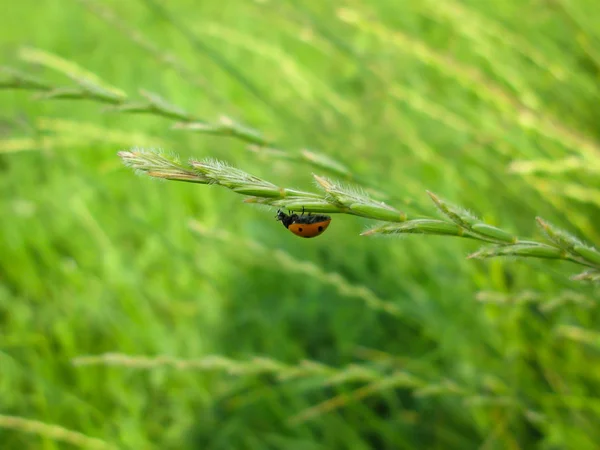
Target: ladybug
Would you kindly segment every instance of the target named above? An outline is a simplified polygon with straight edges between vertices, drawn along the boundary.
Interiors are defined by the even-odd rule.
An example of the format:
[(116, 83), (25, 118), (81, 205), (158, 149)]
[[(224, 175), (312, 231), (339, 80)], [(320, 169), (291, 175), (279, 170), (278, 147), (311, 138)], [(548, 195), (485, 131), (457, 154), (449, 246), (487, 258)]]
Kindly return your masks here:
[(304, 208), (301, 216), (292, 212), (289, 215), (278, 209), (276, 219), (281, 222), (284, 226), (293, 233), (298, 236), (306, 238), (310, 238), (318, 236), (326, 230), (331, 221), (331, 217), (326, 215), (312, 215), (310, 212), (308, 215), (304, 215)]

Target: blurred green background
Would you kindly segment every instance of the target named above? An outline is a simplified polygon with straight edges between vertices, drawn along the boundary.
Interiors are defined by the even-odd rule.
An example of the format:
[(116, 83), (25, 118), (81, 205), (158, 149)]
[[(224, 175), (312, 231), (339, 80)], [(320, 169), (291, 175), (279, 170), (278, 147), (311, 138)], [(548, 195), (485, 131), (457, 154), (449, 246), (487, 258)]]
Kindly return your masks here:
[[(0, 449), (52, 449), (106, 445), (130, 449), (595, 449), (600, 447), (600, 339), (596, 288), (569, 279), (577, 266), (543, 261), (465, 259), (478, 243), (441, 237), (371, 238), (358, 236), (374, 222), (350, 216), (335, 216), (326, 234), (316, 239), (298, 239), (274, 220), (274, 209), (243, 204), (243, 197), (221, 188), (140, 178), (121, 164), (117, 151), (136, 147), (161, 148), (185, 158), (216, 157), (279, 185), (316, 191), (311, 173), (326, 175), (308, 164), (249, 150), (242, 141), (171, 129), (172, 121), (157, 116), (108, 113), (103, 105), (88, 101), (36, 100), (30, 92), (3, 89), (0, 93)], [(317, 150), (350, 167), (355, 176), (389, 195), (389, 203), (402, 209), (407, 198), (417, 203), (414, 209), (435, 216), (426, 188), (521, 236), (538, 236), (534, 218), (539, 215), (599, 245), (600, 10), (594, 0), (345, 1), (132, 1), (24, 0), (5, 4), (0, 19), (2, 62), (59, 85), (71, 84), (65, 76), (22, 60), (22, 48), (38, 48), (72, 61), (135, 98), (143, 88), (210, 122), (226, 115), (261, 130), (292, 156), (304, 148)], [(73, 358), (118, 352), (118, 357), (74, 366)], [(394, 305), (393, 313), (373, 307), (382, 301)], [(64, 427), (65, 431), (42, 427), (43, 423)]]

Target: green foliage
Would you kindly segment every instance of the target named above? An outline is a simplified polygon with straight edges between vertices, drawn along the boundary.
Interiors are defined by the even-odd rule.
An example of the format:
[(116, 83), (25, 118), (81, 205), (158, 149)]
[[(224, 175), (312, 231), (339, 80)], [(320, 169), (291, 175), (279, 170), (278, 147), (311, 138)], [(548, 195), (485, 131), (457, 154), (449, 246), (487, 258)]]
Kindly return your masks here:
[[(340, 6), (334, 2), (126, 2), (89, 0), (34, 2), (12, 2), (0, 17), (0, 42), (6, 43), (0, 78), (0, 211), (0, 444), (1, 448), (203, 448), (217, 449), (444, 448), (557, 448), (594, 449), (600, 446), (598, 296), (600, 273), (598, 110), (598, 13), (592, 0), (539, 2), (361, 1)], [(273, 219), (275, 207), (334, 214), (328, 233), (310, 240), (296, 238)], [(188, 182), (153, 183), (122, 168), (122, 162), (151, 179)], [(406, 239), (374, 239), (387, 234)]]

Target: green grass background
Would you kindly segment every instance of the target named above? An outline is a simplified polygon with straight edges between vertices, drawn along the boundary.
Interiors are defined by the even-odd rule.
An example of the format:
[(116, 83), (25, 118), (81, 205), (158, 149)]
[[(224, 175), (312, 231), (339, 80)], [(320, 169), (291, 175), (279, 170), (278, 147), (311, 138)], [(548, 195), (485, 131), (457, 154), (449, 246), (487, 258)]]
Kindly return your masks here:
[[(172, 130), (164, 117), (104, 113), (102, 105), (79, 101), (35, 101), (31, 93), (4, 90), (0, 100), (0, 413), (57, 425), (129, 449), (573, 449), (592, 449), (600, 447), (600, 342), (597, 288), (569, 280), (578, 267), (546, 261), (498, 260), (474, 261), (464, 258), (479, 247), (473, 242), (430, 236), (389, 239), (359, 237), (373, 222), (349, 216), (335, 216), (327, 233), (314, 240), (297, 239), (274, 220), (274, 210), (242, 204), (241, 197), (221, 188), (139, 178), (119, 162), (117, 151), (135, 147), (162, 148), (188, 158), (216, 157), (282, 186), (315, 190), (311, 166), (249, 152), (236, 140)], [(289, 153), (310, 147), (333, 157), (398, 201), (412, 199), (421, 211), (436, 214), (424, 190), (428, 189), (472, 210), (488, 222), (523, 236), (539, 236), (534, 219), (537, 214), (591, 242), (600, 243), (599, 186), (600, 12), (593, 0), (565, 2), (503, 0), (295, 2), (223, 0), (219, 2), (168, 1), (101, 2), (132, 30), (182, 61), (192, 75), (182, 76), (76, 0), (25, 0), (4, 5), (0, 23), (2, 61), (59, 84), (69, 84), (64, 76), (19, 61), (18, 52), (23, 45), (39, 48), (73, 61), (133, 96), (144, 88), (211, 122), (225, 114), (265, 132)], [(220, 354), (239, 370), (72, 366), (73, 357), (108, 353), (195, 359)], [(69, 448), (58, 439), (15, 426), (0, 428), (0, 449)], [(512, 161), (545, 160), (549, 169), (526, 175), (509, 170)], [(398, 306), (399, 318), (368, 307), (364, 291)], [(281, 377), (282, 368), (261, 372), (258, 356), (298, 369), (294, 377)], [(354, 375), (352, 366), (375, 372), (376, 385)], [(303, 359), (329, 365), (328, 373), (309, 370)], [(21, 152), (8, 149), (17, 138), (32, 143)], [(201, 236), (187, 226), (192, 218), (206, 230)], [(565, 170), (564, 158), (579, 160), (578, 169)]]

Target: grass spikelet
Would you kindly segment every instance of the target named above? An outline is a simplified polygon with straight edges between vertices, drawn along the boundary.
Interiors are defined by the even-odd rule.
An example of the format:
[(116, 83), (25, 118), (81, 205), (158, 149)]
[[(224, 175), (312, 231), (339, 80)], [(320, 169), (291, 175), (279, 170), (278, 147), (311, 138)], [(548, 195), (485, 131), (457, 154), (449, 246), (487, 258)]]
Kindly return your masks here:
[(326, 178), (315, 175), (313, 175), (317, 183), (327, 194), (327, 198), (341, 207), (346, 208), (349, 213), (360, 216), (380, 220), (396, 222), (402, 222), (407, 220), (407, 215), (384, 203), (373, 200), (363, 192), (356, 188), (351, 188), (345, 187)]
[(600, 334), (596, 331), (588, 329), (582, 327), (567, 325), (560, 325), (555, 331), (556, 336), (564, 338), (580, 343), (589, 345), (600, 349)]
[(331, 398), (317, 405), (311, 407), (288, 419), (288, 423), (293, 426), (315, 419), (322, 415), (329, 413), (337, 409), (342, 408), (350, 404), (381, 392), (400, 387), (404, 387), (413, 388), (422, 386), (422, 382), (412, 375), (403, 371), (398, 372), (368, 384), (347, 394), (341, 394)]
[(196, 131), (202, 133), (223, 136), (228, 136), (236, 138), (250, 144), (262, 146), (269, 146), (273, 143), (263, 136), (261, 132), (255, 129), (237, 123), (228, 117), (222, 116), (217, 123), (209, 123), (190, 120), (185, 122), (176, 123), (173, 128), (190, 131)]
[(356, 382), (373, 382), (381, 379), (385, 376), (380, 371), (364, 365), (354, 364), (350, 364), (332, 376), (331, 376), (323, 383), (323, 387), (341, 385)]
[(418, 234), (441, 235), (445, 235), (461, 237), (466, 237), (462, 228), (461, 228), (455, 224), (439, 220), (429, 219), (416, 219), (414, 220), (410, 220), (400, 224), (390, 224), (374, 228), (362, 233), (361, 236), (368, 236), (378, 234)]
[(122, 151), (117, 154), (122, 160), (125, 165), (133, 169), (137, 173), (146, 175), (157, 178), (205, 184), (209, 184), (210, 180), (193, 170), (183, 165), (176, 156), (169, 156), (162, 152), (156, 151), (151, 151), (134, 149), (130, 151)]
[(441, 212), (460, 227), (465, 230), (492, 242), (505, 243), (517, 243), (517, 237), (505, 231), (493, 226), (483, 223), (474, 215), (470, 212), (464, 209), (451, 204), (443, 200), (431, 192), (426, 191)]
[(471, 229), (471, 225), (480, 221), (479, 219), (466, 210), (451, 204), (443, 200), (433, 193), (427, 190), (427, 193), (441, 212), (462, 228)]
[(209, 371), (218, 370), (237, 375), (246, 374), (255, 374), (263, 372), (277, 372), (282, 366), (273, 361), (266, 365), (264, 359), (259, 363), (252, 361), (241, 362), (218, 355), (211, 355), (196, 359), (183, 359), (165, 355), (153, 357), (145, 356), (139, 356), (116, 353), (106, 353), (101, 355), (91, 356), (80, 356), (72, 360), (73, 365), (78, 367), (99, 365), (119, 367), (124, 367), (133, 369), (148, 370), (164, 367), (169, 367), (178, 370), (192, 370)]
[(510, 294), (502, 292), (492, 291), (481, 291), (476, 294), (476, 300), (482, 303), (487, 304), (506, 305), (532, 303), (540, 299), (540, 294), (532, 291), (526, 291), (515, 294)]
[(52, 89), (52, 86), (40, 79), (22, 71), (8, 67), (0, 67), (0, 73), (4, 75), (7, 78), (0, 79), (0, 89), (19, 89), (39, 91), (47, 91)]
[(87, 99), (110, 104), (118, 104), (125, 100), (126, 94), (122, 91), (106, 83), (94, 74), (83, 69), (74, 63), (51, 53), (39, 49), (29, 48), (22, 48), (20, 54), (21, 58), (27, 62), (36, 63), (53, 69), (67, 76), (78, 85), (77, 87), (65, 86), (51, 86), (40, 81), (34, 81), (27, 75), (16, 75), (16, 81), (20, 81), (18, 88), (42, 91), (37, 95), (37, 99), (67, 99), (78, 100)]
[(35, 435), (57, 442), (67, 443), (79, 448), (97, 450), (116, 450), (118, 447), (96, 438), (94, 438), (78, 432), (70, 430), (60, 426), (46, 423), (36, 420), (27, 419), (22, 417), (5, 415), (0, 415), (0, 428), (9, 429)]
[(55, 54), (37, 48), (29, 47), (23, 47), (19, 53), (21, 59), (30, 63), (38, 64), (52, 69), (67, 76), (77, 83), (84, 85), (92, 89), (96, 88), (102, 91), (109, 91), (114, 97), (121, 98), (127, 97), (124, 92), (105, 82), (95, 74), (89, 71), (84, 69), (72, 61), (63, 58)]
[(54, 147), (55, 142), (47, 138), (42, 140), (31, 138), (12, 138), (8, 139), (4, 139), (0, 140), (0, 154), (17, 153), (17, 152), (41, 150)]
[(117, 105), (108, 108), (107, 111), (130, 113), (139, 113), (159, 115), (171, 119), (189, 121), (196, 120), (193, 116), (182, 109), (170, 103), (159, 95), (142, 89), (139, 94), (146, 100), (142, 101), (133, 101), (121, 102)]
[(597, 306), (597, 302), (581, 293), (567, 290), (562, 292), (555, 296), (552, 296), (545, 301), (539, 303), (539, 309), (544, 313), (550, 313), (566, 305), (573, 305), (578, 308), (585, 309), (590, 309)]
[(514, 244), (516, 245), (498, 246), (483, 248), (467, 257), (470, 259), (482, 259), (494, 257), (531, 257), (549, 259), (566, 259), (566, 256), (563, 250), (553, 247), (540, 244)]
[[(281, 197), (282, 193), (281, 189), (269, 182), (236, 168), (224, 162), (213, 159), (207, 159), (203, 161), (191, 161), (190, 163), (198, 172), (202, 174), (209, 180), (211, 184), (218, 184), (233, 190), (242, 189), (246, 189), (247, 195), (262, 195), (272, 197)], [(247, 193), (253, 189), (259, 189), (259, 193), (251, 194)]]
[(578, 183), (557, 183), (555, 182), (550, 184), (552, 191), (567, 198), (580, 202), (592, 204), (596, 206), (600, 206), (600, 189), (598, 189)]
[(81, 356), (72, 359), (72, 364), (77, 367), (97, 366), (97, 365), (128, 368), (142, 370), (152, 370), (160, 368), (169, 368), (177, 370), (210, 371), (221, 371), (233, 376), (252, 376), (262, 374), (270, 374), (276, 376), (278, 380), (288, 382), (296, 379), (309, 378), (318, 378), (321, 385), (335, 385), (353, 381), (367, 381), (382, 378), (382, 374), (373, 369), (352, 364), (341, 368), (334, 368), (316, 361), (304, 360), (298, 364), (287, 364), (271, 358), (263, 357), (255, 357), (248, 360), (236, 360), (220, 355), (210, 355), (199, 358), (189, 359), (183, 359), (164, 355), (152, 357), (148, 356), (139, 356), (116, 353), (107, 353), (99, 355)]
[(600, 271), (598, 270), (589, 270), (573, 276), (571, 280), (580, 281), (585, 281), (595, 283), (599, 283), (600, 281)]
[(564, 290), (557, 294), (549, 294), (528, 290), (516, 293), (509, 293), (494, 291), (481, 291), (477, 293), (476, 298), (480, 303), (507, 306), (525, 305), (530, 304), (536, 305), (540, 312), (549, 313), (563, 306), (572, 305), (582, 308), (590, 309), (596, 306), (596, 302), (582, 293), (570, 290)]
[(561, 230), (538, 217), (536, 219), (538, 224), (548, 239), (554, 243), (555, 245), (569, 253), (575, 258), (581, 258), (592, 265), (600, 266), (600, 252), (594, 248), (585, 244), (575, 237), (565, 231)]
[[(101, 141), (106, 144), (147, 146), (156, 147), (166, 147), (166, 142), (157, 137), (147, 135), (143, 133), (120, 130), (113, 128), (102, 127), (92, 123), (72, 120), (61, 119), (46, 117), (39, 118), (36, 124), (38, 129), (51, 132), (57, 134), (58, 136), (76, 139), (82, 142), (97, 141)], [(171, 154), (173, 158), (177, 159), (177, 155)]]
[(352, 174), (349, 168), (326, 154), (306, 149), (302, 149), (300, 152), (301, 157), (315, 167), (326, 170), (343, 178), (351, 178)]
[(581, 246), (584, 244), (579, 240), (565, 231), (561, 230), (545, 221), (539, 217), (537, 217), (536, 220), (539, 227), (544, 233), (548, 239), (559, 247), (566, 251), (572, 252), (575, 246)]
[(518, 174), (527, 175), (535, 174), (554, 175), (581, 171), (593, 173), (600, 173), (600, 165), (597, 159), (590, 160), (579, 157), (570, 157), (560, 160), (533, 160), (513, 161), (509, 167), (509, 172)]
[(467, 392), (461, 388), (454, 382), (450, 380), (443, 380), (442, 382), (430, 384), (420, 388), (414, 390), (415, 397), (425, 398), (429, 397), (445, 395), (463, 395)]

